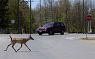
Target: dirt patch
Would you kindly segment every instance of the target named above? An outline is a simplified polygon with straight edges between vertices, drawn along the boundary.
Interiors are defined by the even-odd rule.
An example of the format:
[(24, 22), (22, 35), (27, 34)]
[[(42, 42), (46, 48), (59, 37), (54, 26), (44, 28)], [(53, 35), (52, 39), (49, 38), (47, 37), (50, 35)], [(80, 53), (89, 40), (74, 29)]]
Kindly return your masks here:
[(89, 37), (85, 38), (80, 38), (77, 40), (85, 43), (87, 43), (93, 45), (95, 45), (95, 37)]

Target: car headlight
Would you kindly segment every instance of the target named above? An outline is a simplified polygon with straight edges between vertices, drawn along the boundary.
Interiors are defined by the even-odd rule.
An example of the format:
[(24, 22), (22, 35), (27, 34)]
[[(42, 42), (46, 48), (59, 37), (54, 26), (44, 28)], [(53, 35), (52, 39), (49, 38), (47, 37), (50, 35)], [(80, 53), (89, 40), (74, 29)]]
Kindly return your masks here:
[(47, 28), (44, 29), (47, 30)]

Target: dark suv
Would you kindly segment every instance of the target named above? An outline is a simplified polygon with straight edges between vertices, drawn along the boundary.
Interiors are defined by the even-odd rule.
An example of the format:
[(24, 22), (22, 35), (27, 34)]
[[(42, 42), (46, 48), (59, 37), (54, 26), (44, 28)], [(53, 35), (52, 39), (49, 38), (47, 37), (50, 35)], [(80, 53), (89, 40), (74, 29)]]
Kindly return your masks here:
[(66, 30), (66, 29), (65, 25), (61, 22), (49, 22), (51, 23), (46, 23), (44, 26), (37, 29), (37, 33), (40, 35), (42, 35), (44, 33), (49, 33), (49, 35), (54, 35), (54, 33), (61, 33), (61, 35), (64, 35), (64, 33)]

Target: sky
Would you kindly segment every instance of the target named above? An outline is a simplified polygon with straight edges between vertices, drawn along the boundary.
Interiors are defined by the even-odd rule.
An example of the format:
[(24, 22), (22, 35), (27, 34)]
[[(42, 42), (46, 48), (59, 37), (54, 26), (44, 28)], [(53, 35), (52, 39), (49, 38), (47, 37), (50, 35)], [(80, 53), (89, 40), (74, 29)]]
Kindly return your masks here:
[[(34, 9), (37, 5), (37, 4), (41, 3), (40, 2), (40, 0), (30, 0), (35, 2), (31, 2), (31, 8)], [(78, 0), (68, 0), (71, 1), (73, 3), (75, 1), (80, 1)], [(24, 0), (26, 1), (31, 1), (29, 0)], [(44, 1), (42, 0), (41, 0), (42, 3)], [(57, 1), (59, 0), (55, 0), (53, 1)], [(28, 3), (30, 6), (30, 2)]]
[[(35, 2), (31, 2), (31, 8), (34, 9), (35, 8), (38, 3), (39, 5), (40, 0), (30, 0)], [(26, 1), (31, 1), (29, 0), (24, 0)], [(30, 6), (30, 2), (28, 3)]]

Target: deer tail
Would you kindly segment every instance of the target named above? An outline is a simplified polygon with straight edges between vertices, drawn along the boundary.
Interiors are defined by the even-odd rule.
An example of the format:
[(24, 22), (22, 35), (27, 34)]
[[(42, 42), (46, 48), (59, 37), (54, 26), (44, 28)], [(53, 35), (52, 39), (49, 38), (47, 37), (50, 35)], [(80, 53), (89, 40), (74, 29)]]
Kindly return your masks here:
[(11, 39), (12, 42), (12, 38), (9, 34), (9, 36)]

